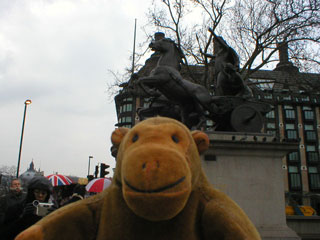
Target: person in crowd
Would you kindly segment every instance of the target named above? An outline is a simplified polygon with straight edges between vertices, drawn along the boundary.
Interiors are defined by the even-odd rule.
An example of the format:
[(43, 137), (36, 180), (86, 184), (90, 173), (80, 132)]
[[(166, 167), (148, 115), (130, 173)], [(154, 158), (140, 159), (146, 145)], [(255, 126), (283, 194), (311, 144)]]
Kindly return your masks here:
[(66, 205), (80, 200), (84, 199), (84, 198), (86, 191), (85, 186), (78, 184), (74, 187), (73, 192), (73, 193), (71, 197), (64, 205)]
[(15, 178), (11, 180), (10, 189), (9, 193), (0, 199), (0, 226), (16, 219), (19, 217), (20, 213), (22, 210), (22, 203), (26, 196), (26, 194), (22, 192), (21, 183), (19, 179)]
[(71, 185), (66, 185), (62, 187), (61, 192), (61, 193), (59, 201), (59, 205), (60, 207), (65, 205), (70, 199), (73, 193), (73, 187), (72, 189)]
[[(42, 176), (37, 176), (32, 179), (29, 183), (28, 188), (27, 195), (23, 203), (23, 208), (18, 219), (9, 223), (3, 227), (0, 231), (0, 236), (4, 239), (9, 240), (13, 239), (21, 232), (35, 223), (40, 220), (43, 216), (37, 215), (37, 211), (36, 203), (47, 203), (50, 197), (52, 190), (52, 185), (50, 181), (46, 178)], [(35, 199), (37, 201), (35, 204)]]

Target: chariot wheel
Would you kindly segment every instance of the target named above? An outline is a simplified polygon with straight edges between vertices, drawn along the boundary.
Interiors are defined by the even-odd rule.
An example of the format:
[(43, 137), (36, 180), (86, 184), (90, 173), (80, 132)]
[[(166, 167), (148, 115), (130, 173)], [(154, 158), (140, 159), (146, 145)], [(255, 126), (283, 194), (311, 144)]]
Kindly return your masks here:
[(230, 121), (230, 123), (233, 129), (238, 132), (261, 132), (263, 125), (263, 118), (261, 114), (258, 110), (251, 106), (247, 104), (242, 104), (234, 109), (231, 114)]

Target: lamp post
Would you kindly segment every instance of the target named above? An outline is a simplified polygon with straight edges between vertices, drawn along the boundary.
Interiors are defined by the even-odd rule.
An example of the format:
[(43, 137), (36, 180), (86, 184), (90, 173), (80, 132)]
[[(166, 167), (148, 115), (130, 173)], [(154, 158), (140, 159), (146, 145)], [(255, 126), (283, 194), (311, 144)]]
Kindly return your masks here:
[(24, 104), (25, 104), (23, 120), (22, 127), (22, 129), (20, 143), (19, 154), (18, 158), (17, 171), (16, 176), (18, 179), (19, 175), (20, 163), (22, 148), (22, 145), (24, 133), (24, 129), (25, 123), (26, 114), (27, 106), (31, 104), (32, 102), (32, 101), (28, 99), (29, 100), (26, 100)]
[(93, 159), (93, 156), (89, 156), (88, 170), (88, 177), (90, 174), (90, 161), (92, 157)]

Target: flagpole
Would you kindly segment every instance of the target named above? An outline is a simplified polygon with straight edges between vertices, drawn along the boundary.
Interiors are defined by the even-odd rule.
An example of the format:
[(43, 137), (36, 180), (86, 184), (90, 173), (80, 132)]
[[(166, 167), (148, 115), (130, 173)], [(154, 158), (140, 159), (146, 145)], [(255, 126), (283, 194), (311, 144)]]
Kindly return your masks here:
[(137, 19), (135, 19), (134, 33), (134, 37), (133, 50), (132, 66), (132, 74), (134, 74), (135, 60), (135, 52), (136, 38), (136, 31)]

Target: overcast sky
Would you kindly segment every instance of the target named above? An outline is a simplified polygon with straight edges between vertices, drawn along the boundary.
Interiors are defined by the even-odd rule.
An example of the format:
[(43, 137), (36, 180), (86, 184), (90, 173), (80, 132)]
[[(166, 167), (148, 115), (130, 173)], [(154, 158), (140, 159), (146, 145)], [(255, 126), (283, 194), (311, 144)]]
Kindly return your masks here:
[(82, 177), (87, 176), (89, 155), (93, 156), (91, 163), (91, 174), (97, 163), (106, 162), (114, 167), (115, 163), (109, 152), (111, 134), (117, 121), (114, 102), (110, 102), (106, 89), (108, 82), (113, 81), (107, 70), (121, 71), (130, 64), (128, 59), (132, 51), (133, 42), (134, 18), (138, 19), (137, 37), (141, 39), (145, 34), (139, 29), (145, 20), (145, 16), (150, 0), (114, 0), (0, 0), (0, 155), (1, 159), (0, 165), (17, 166), (25, 99), (32, 99), (32, 104), (28, 106), (25, 127), (20, 169), (20, 173), (24, 173), (33, 159), (36, 169), (40, 168), (47, 175), (55, 172)]

